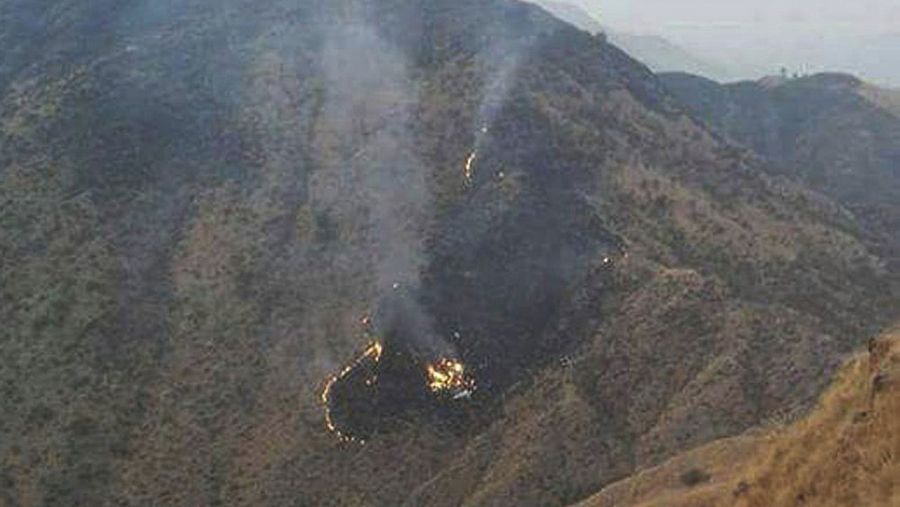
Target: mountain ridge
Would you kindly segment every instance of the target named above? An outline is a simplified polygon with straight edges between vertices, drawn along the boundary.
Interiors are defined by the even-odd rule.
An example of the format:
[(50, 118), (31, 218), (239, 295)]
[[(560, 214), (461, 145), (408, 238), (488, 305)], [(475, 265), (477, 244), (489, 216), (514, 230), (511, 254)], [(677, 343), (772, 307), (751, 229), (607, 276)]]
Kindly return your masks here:
[(818, 505), (891, 505), (897, 501), (895, 456), (900, 445), (895, 437), (889, 419), (898, 402), (898, 354), (900, 350), (900, 334), (889, 329), (880, 337), (871, 341), (868, 352), (856, 354), (845, 363), (812, 412), (799, 420), (773, 419), (768, 426), (743, 435), (715, 442), (680, 455), (654, 469), (645, 470), (621, 482), (611, 485), (578, 506), (689, 505), (700, 507), (719, 505), (755, 506), (793, 505), (799, 502), (814, 502)]
[(682, 100), (696, 117), (767, 158), (771, 169), (797, 179), (807, 185), (834, 198), (860, 217), (888, 262), (895, 263), (899, 251), (896, 239), (900, 224), (897, 206), (900, 177), (896, 171), (900, 141), (900, 125), (894, 94), (865, 83), (854, 76), (838, 73), (822, 73), (797, 79), (773, 79), (722, 85), (686, 74), (666, 74), (661, 77), (676, 96)]
[[(82, 5), (60, 1), (5, 4), (35, 17), (34, 29), (48, 37), (15, 40), (22, 65), (3, 69), (0, 108), (0, 283), (2, 412), (13, 415), (0, 421), (0, 501), (7, 504), (242, 505), (394, 505), (426, 498), (450, 503), (567, 505), (644, 466), (708, 441), (740, 432), (779, 410), (808, 408), (844, 354), (868, 338), (893, 311), (880, 260), (838, 204), (783, 177), (768, 175), (760, 158), (693, 119), (648, 69), (602, 39), (572, 28), (534, 7), (509, 1), (272, 2), (191, 2)], [(415, 293), (414, 306), (433, 322), (433, 332), (391, 337), (410, 350), (450, 350), (473, 371), (479, 387), (460, 407), (398, 403), (389, 405), (365, 445), (342, 442), (327, 429), (321, 398), (328, 381), (370, 345), (361, 323), (396, 285)]]
[(698, 74), (722, 81), (730, 80), (730, 73), (720, 65), (700, 57), (660, 36), (650, 35), (640, 35), (604, 27), (598, 19), (577, 5), (562, 1), (539, 0), (534, 3), (548, 10), (552, 14), (576, 27), (593, 34), (603, 34), (614, 44), (624, 50), (635, 59), (642, 62), (655, 72), (671, 72), (680, 71)]

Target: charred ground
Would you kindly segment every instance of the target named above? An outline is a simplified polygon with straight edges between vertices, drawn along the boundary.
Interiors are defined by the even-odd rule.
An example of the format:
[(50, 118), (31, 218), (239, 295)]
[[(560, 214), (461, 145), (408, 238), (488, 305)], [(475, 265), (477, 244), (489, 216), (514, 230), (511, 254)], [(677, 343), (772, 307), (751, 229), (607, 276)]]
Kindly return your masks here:
[[(787, 178), (770, 177), (763, 162), (692, 119), (647, 69), (608, 43), (559, 22), (537, 8), (510, 1), (217, 2), (92, 2), (90, 6), (62, 1), (4, 3), (0, 10), (0, 40), (11, 56), (0, 68), (0, 321), (0, 389), (0, 501), (9, 504), (335, 505), (470, 504), (562, 505), (678, 450), (741, 431), (776, 412), (808, 406), (846, 351), (865, 340), (896, 308), (885, 279), (891, 272), (840, 206)], [(397, 390), (415, 408), (382, 431), (380, 414), (358, 423), (373, 435), (364, 447), (343, 445), (323, 428), (321, 384), (368, 346), (358, 320), (383, 298), (395, 275), (423, 290), (416, 300), (474, 374), (490, 402), (453, 424), (429, 423), (463, 411), (418, 407), (420, 393)], [(403, 349), (386, 348), (384, 360), (417, 377)], [(477, 149), (472, 182), (465, 182), (464, 162)]]

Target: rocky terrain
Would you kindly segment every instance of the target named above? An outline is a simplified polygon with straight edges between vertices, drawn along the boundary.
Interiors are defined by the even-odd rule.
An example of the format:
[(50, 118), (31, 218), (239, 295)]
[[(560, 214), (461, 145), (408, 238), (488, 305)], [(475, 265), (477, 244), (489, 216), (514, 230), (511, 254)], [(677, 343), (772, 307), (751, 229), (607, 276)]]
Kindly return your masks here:
[(822, 74), (787, 80), (771, 79), (722, 85), (700, 77), (683, 74), (664, 74), (661, 80), (691, 111), (694, 115), (765, 157), (770, 172), (787, 175), (833, 198), (848, 208), (866, 229), (867, 236), (882, 250), (882, 255), (892, 263), (900, 263), (900, 119), (896, 92), (869, 85), (849, 75)]
[[(897, 316), (889, 281), (897, 274), (856, 213), (728, 138), (684, 108), (653, 73), (605, 40), (573, 28), (532, 5), (503, 0), (250, 1), (14, 1), (0, 4), (0, 319), (0, 505), (566, 505), (588, 498), (604, 486), (686, 449), (741, 432), (779, 414), (793, 417), (811, 406), (845, 355)], [(388, 403), (379, 403), (366, 443), (343, 442), (327, 429), (321, 398), (328, 381), (370, 346), (363, 320), (397, 289), (412, 293), (396, 333), (384, 337), (401, 371), (423, 372), (421, 362), (449, 355), (465, 364), (479, 385), (472, 397), (455, 403), (415, 402), (401, 381)]]
[(683, 454), (659, 466), (608, 487), (579, 506), (666, 506), (670, 507), (687, 506), (775, 506), (805, 504), (828, 506), (877, 505), (896, 505), (900, 499), (900, 488), (897, 483), (900, 467), (896, 457), (900, 451), (900, 440), (896, 431), (895, 415), (900, 409), (900, 335), (896, 329), (872, 341), (867, 352), (855, 356), (843, 367), (812, 413), (792, 425), (777, 419), (769, 421), (768, 426), (748, 434), (718, 441)]

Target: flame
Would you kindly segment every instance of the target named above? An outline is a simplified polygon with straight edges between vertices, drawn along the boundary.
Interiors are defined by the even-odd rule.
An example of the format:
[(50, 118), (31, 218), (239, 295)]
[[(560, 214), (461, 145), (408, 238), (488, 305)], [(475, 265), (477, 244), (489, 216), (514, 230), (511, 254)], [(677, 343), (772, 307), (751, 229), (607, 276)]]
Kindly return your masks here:
[(473, 169), (474, 163), (477, 157), (477, 152), (473, 151), (469, 155), (466, 160), (464, 168), (464, 177), (465, 183), (467, 187), (472, 185), (473, 181)]
[(471, 394), (475, 387), (474, 379), (466, 373), (465, 366), (460, 362), (456, 360), (447, 358), (443, 358), (431, 364), (427, 365), (428, 387), (432, 392), (437, 394), (444, 393), (454, 393), (458, 396)]
[[(330, 401), (331, 391), (335, 383), (348, 375), (351, 371), (365, 360), (370, 359), (376, 363), (380, 361), (383, 351), (383, 345), (377, 341), (373, 341), (358, 358), (343, 368), (339, 374), (329, 377), (326, 381), (322, 392), (320, 398), (324, 408), (325, 420), (326, 429), (337, 437), (340, 441), (347, 442), (355, 442), (364, 443), (364, 440), (358, 440), (351, 436), (340, 431), (333, 419), (330, 407)], [(367, 380), (367, 385), (370, 385), (376, 381), (377, 377)]]

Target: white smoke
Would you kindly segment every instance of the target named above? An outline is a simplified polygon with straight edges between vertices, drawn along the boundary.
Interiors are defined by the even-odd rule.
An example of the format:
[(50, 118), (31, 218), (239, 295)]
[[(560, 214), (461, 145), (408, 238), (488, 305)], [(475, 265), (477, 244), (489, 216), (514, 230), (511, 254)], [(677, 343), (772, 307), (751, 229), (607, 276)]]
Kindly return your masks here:
[(526, 39), (514, 39), (510, 37), (499, 37), (498, 41), (491, 44), (477, 56), (476, 63), (479, 73), (483, 78), (483, 88), (480, 102), (473, 130), (475, 140), (472, 152), (476, 155), (473, 162), (477, 165), (482, 153), (489, 143), (491, 132), (497, 116), (505, 105), (509, 96), (510, 92), (516, 81), (520, 67), (530, 51), (531, 42)]
[[(321, 121), (324, 131), (318, 134), (324, 147), (320, 157), (327, 170), (318, 180), (316, 200), (337, 214), (339, 224), (365, 228), (365, 242), (354, 247), (364, 250), (361, 255), (370, 267), (378, 300), (402, 300), (405, 325), (403, 336), (415, 350), (427, 355), (445, 355), (451, 346), (434, 331), (431, 319), (415, 298), (426, 261), (424, 242), (432, 215), (432, 198), (428, 184), (428, 169), (416, 155), (415, 137), (410, 129), (420, 92), (409, 75), (406, 57), (380, 37), (377, 32), (359, 18), (349, 22), (345, 20), (329, 32), (321, 57), (325, 80), (323, 86), (327, 94)], [(414, 295), (402, 298), (394, 297), (399, 289)]]

